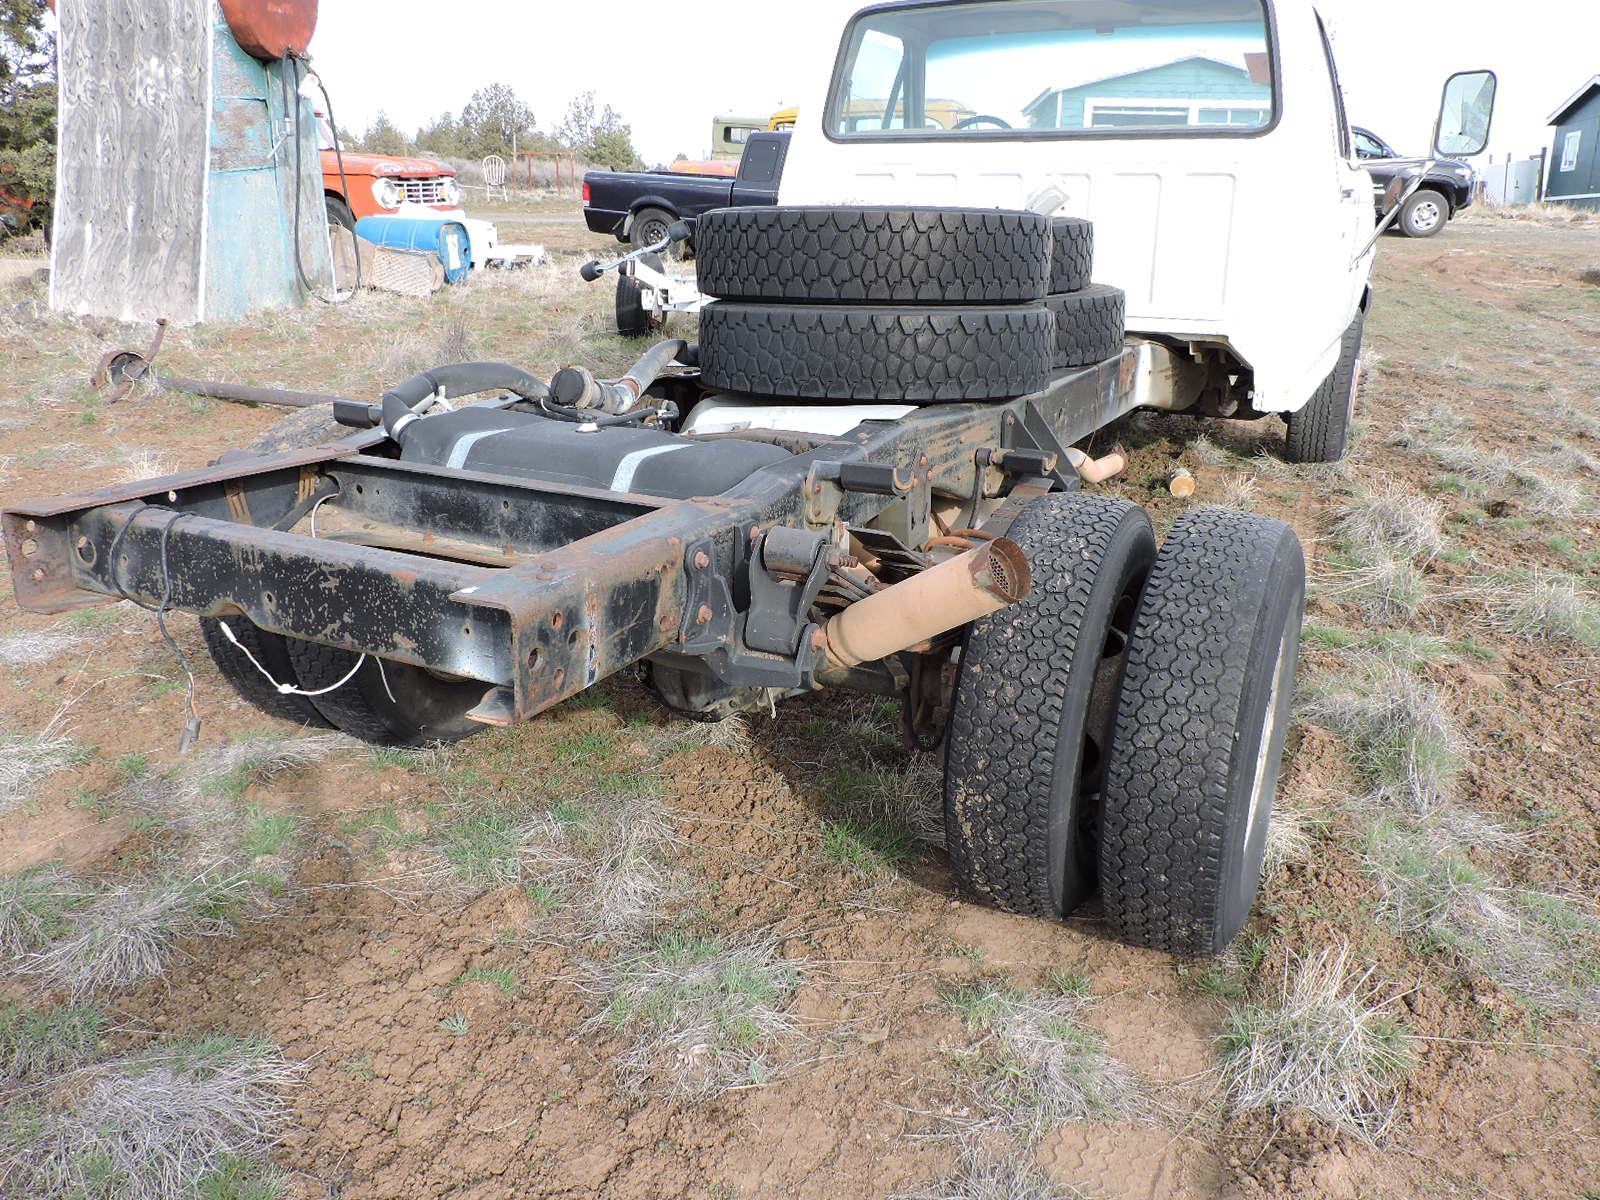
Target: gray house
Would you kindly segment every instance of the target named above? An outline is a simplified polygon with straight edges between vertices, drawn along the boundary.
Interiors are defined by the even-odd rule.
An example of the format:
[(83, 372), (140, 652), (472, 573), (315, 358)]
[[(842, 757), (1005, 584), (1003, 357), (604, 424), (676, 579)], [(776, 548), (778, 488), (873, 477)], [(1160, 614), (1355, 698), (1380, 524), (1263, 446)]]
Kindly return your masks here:
[(1600, 74), (1586, 83), (1576, 94), (1552, 115), (1548, 123), (1556, 129), (1548, 176), (1547, 201), (1554, 203), (1566, 203), (1581, 207), (1600, 210)]

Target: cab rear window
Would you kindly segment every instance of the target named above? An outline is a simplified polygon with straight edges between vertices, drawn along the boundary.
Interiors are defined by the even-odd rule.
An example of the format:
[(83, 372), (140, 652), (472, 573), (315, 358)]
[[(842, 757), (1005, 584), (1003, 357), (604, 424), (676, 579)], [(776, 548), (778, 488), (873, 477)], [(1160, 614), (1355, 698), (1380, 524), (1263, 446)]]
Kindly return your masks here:
[(1270, 21), (1263, 0), (995, 0), (989, 3), (950, 3), (868, 10), (849, 28), (829, 102), (826, 129), (836, 139), (947, 139), (1029, 136), (1234, 135), (1264, 131), (1276, 120), (1277, 96)]

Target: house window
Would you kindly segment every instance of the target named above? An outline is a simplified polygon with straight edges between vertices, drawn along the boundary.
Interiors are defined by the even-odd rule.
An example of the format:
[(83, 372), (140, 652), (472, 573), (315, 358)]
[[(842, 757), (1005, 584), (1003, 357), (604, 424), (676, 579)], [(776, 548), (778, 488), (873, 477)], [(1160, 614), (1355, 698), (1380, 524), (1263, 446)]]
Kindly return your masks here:
[(1118, 136), (1176, 134), (1251, 135), (1271, 127), (1277, 101), (1271, 32), (1264, 0), (1168, 0), (1162, 3), (1114, 0), (971, 0), (882, 6), (864, 11), (849, 27), (823, 124), (830, 138), (1005, 138), (1026, 130), (1031, 135), (1067, 136), (1121, 131)]
[(1182, 103), (1154, 99), (1128, 100), (1112, 98), (1088, 98), (1083, 103), (1083, 129), (1227, 127), (1258, 128), (1266, 123), (1270, 110), (1264, 103), (1232, 100)]
[(1581, 131), (1571, 131), (1564, 138), (1560, 171), (1565, 172), (1575, 171), (1578, 165), (1582, 134)]

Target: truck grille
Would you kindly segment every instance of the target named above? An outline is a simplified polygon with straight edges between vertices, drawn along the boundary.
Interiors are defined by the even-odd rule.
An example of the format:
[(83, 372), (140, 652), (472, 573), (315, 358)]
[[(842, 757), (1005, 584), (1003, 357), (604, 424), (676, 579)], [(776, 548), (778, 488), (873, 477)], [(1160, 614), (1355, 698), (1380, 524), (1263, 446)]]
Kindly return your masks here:
[(441, 205), (446, 203), (443, 176), (429, 178), (401, 178), (394, 180), (403, 190), (405, 202), (426, 205)]

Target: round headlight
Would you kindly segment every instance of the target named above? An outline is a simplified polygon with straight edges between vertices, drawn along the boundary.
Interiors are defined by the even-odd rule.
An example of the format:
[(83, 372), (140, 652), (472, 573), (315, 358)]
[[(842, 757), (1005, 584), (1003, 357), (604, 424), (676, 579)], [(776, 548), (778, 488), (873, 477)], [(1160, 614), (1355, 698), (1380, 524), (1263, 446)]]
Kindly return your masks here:
[(398, 209), (402, 203), (403, 195), (401, 188), (394, 180), (386, 178), (374, 179), (372, 187), (374, 199), (380, 207), (388, 209)]
[(461, 199), (461, 188), (456, 178), (446, 176), (443, 181), (442, 192), (444, 202), (452, 206), (459, 206)]

